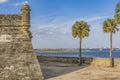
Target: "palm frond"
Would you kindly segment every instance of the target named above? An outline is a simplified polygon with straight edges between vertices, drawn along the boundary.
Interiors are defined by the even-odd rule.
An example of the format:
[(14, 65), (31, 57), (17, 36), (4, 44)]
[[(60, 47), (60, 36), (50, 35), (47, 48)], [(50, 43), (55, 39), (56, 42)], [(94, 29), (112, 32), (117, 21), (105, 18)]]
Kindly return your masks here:
[(116, 13), (119, 13), (120, 11), (120, 1), (116, 6)]
[(76, 21), (74, 25), (72, 27), (72, 33), (73, 37), (77, 37), (78, 35), (79, 38), (83, 38), (89, 36), (90, 29), (90, 25), (86, 24), (88, 23), (82, 20), (80, 21)]
[(115, 14), (114, 18), (115, 17), (116, 24), (117, 22), (119, 25), (120, 21), (120, 12), (119, 14)]
[(103, 24), (103, 32), (107, 32), (106, 33), (110, 32), (114, 33), (119, 30), (116, 26), (116, 23), (114, 19), (108, 19), (104, 21)]

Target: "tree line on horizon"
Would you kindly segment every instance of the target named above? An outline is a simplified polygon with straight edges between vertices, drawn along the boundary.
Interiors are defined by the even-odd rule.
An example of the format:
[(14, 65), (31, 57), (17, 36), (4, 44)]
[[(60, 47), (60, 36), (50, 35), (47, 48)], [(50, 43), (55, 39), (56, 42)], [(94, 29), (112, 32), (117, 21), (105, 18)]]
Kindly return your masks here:
[[(113, 50), (112, 45), (112, 37), (113, 35), (111, 34), (114, 34), (118, 31), (120, 30), (116, 27), (120, 24), (120, 2), (118, 2), (116, 6), (115, 12), (114, 19), (109, 18), (107, 19), (103, 22), (103, 27), (102, 25), (103, 32), (108, 33), (109, 33), (110, 37), (110, 57), (109, 55), (110, 63), (110, 67), (114, 67), (114, 58), (112, 56), (112, 48)], [(88, 37), (89, 35), (90, 29), (90, 25), (86, 22), (83, 20), (79, 21), (77, 21), (73, 24), (72, 29), (72, 35), (74, 38), (79, 37), (80, 41), (79, 39), (79, 65), (82, 65), (82, 55), (81, 57), (82, 51), (82, 41), (84, 37)]]

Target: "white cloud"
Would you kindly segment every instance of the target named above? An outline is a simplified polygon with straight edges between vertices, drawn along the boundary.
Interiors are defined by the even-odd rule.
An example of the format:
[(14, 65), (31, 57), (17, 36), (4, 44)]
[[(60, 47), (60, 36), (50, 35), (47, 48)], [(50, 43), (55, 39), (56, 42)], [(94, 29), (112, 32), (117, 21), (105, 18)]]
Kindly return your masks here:
[(22, 1), (24, 2), (19, 2), (11, 4), (13, 6), (19, 6), (23, 4), (28, 4), (28, 1)]
[(14, 3), (10, 5), (14, 6), (18, 6), (22, 4), (19, 3)]
[[(91, 29), (89, 37), (85, 38), (83, 42), (83, 48), (94, 48), (109, 47), (109, 34), (107, 34), (103, 33), (102, 28), (102, 24), (99, 23), (101, 23), (106, 19), (110, 17), (110, 18), (113, 16), (109, 16), (110, 15), (106, 16), (95, 16), (85, 17), (81, 18), (71, 19), (64, 17), (58, 17), (53, 19), (47, 20), (50, 19), (46, 17), (40, 18), (40, 19), (37, 25), (34, 26), (34, 23), (32, 24), (33, 28), (32, 30), (33, 34), (33, 46), (36, 48), (54, 48), (67, 47), (71, 47), (75, 48), (79, 46), (78, 43), (79, 39), (78, 38), (74, 39), (72, 36), (71, 32), (71, 28), (75, 21), (85, 20), (86, 21), (91, 25), (90, 29)], [(119, 36), (120, 32), (119, 32), (117, 33), (113, 36), (113, 41), (116, 43), (113, 43), (113, 48), (114, 46), (116, 47), (120, 47), (118, 43), (116, 42), (119, 42), (120, 34)], [(45, 23), (40, 23), (42, 21)], [(91, 42), (92, 44), (92, 45), (90, 44)], [(46, 20), (44, 19), (47, 18)], [(35, 27), (36, 26), (38, 27)]]
[(102, 19), (109, 18), (109, 16), (96, 16), (91, 18), (85, 19), (88, 23), (89, 22), (96, 21)]
[(93, 16), (89, 17), (90, 16), (86, 17), (75, 19), (79, 21), (82, 20), (83, 20), (87, 22), (92, 22), (97, 21), (103, 19), (109, 18), (111, 16)]
[(28, 4), (28, 1), (23, 1), (22, 4)]
[[(45, 36), (45, 35), (55, 35), (55, 34), (60, 34), (61, 35), (61, 34), (67, 34), (67, 33), (70, 33), (70, 29), (71, 27), (66, 26), (65, 28), (64, 26), (60, 25), (58, 27), (57, 25), (43, 25), (43, 26), (41, 26), (41, 27), (35, 30), (32, 31), (34, 36), (38, 35), (37, 36), (42, 36), (43, 35)], [(56, 26), (57, 26), (57, 27)]]
[[(62, 17), (58, 17), (54, 19), (49, 21), (49, 23), (48, 21), (46, 25), (46, 23), (42, 24), (39, 24), (37, 28), (35, 30), (35, 27), (33, 31), (32, 29), (33, 35), (34, 36), (35, 36), (38, 35), (36, 36), (40, 35), (38, 36), (45, 35), (43, 36), (52, 35), (58, 34), (62, 35), (67, 34), (71, 34), (71, 27), (74, 23), (75, 21), (80, 20), (84, 20), (90, 23), (93, 22), (94, 24), (94, 22), (99, 20), (108, 18), (110, 16), (96, 16), (92, 17), (85, 17), (77, 19), (66, 20), (66, 18)], [(99, 26), (99, 23), (98, 24)], [(93, 24), (92, 25), (93, 27)]]
[(8, 1), (9, 0), (0, 0), (0, 3), (4, 3)]

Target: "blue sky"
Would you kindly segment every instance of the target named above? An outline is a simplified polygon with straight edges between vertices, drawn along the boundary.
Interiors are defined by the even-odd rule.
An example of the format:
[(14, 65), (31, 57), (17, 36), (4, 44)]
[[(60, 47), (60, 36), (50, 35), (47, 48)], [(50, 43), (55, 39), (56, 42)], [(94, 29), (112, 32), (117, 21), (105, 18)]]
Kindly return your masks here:
[[(107, 34), (103, 33), (102, 28), (102, 22), (108, 18), (114, 18), (115, 9), (116, 5), (119, 1), (120, 0), (0, 0), (0, 14), (4, 14), (3, 13), (7, 14), (20, 13), (21, 6), (23, 3), (27, 3), (30, 5), (31, 9), (31, 30), (33, 34), (33, 40), (32, 38), (33, 47), (36, 48), (78, 48), (79, 46), (79, 38), (76, 38), (74, 39), (71, 34), (71, 27), (74, 23), (75, 21), (84, 20), (89, 24), (91, 25), (90, 30), (91, 28), (90, 36), (86, 38), (83, 39), (83, 48), (96, 48), (109, 47), (109, 34)], [(115, 47), (120, 48), (120, 42), (119, 44), (120, 38), (120, 31), (113, 35), (113, 47)]]

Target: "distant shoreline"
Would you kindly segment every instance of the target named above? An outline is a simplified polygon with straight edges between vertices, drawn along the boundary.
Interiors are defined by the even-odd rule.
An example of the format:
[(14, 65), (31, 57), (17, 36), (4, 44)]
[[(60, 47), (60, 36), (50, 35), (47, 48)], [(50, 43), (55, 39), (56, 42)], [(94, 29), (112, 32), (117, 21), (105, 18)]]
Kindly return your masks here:
[(35, 49), (36, 52), (74, 52), (78, 50), (75, 49)]
[(35, 52), (79, 52), (77, 51), (36, 51), (35, 49)]
[[(35, 49), (35, 52), (78, 52), (79, 51), (78, 47), (77, 49), (71, 48), (61, 48), (57, 49)], [(101, 50), (99, 51), (104, 50), (111, 50), (108, 48), (94, 48), (92, 49), (82, 49), (83, 51), (96, 50)], [(113, 48), (113, 50), (120, 50), (119, 48)]]

